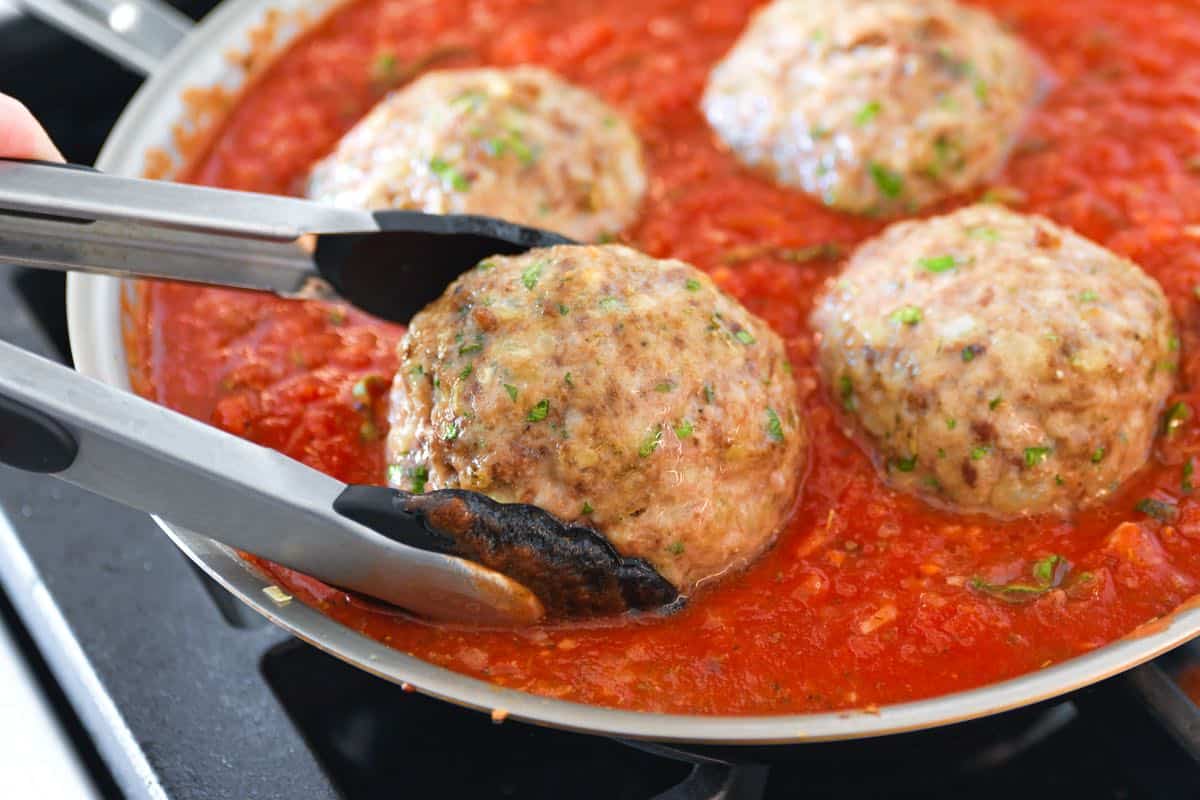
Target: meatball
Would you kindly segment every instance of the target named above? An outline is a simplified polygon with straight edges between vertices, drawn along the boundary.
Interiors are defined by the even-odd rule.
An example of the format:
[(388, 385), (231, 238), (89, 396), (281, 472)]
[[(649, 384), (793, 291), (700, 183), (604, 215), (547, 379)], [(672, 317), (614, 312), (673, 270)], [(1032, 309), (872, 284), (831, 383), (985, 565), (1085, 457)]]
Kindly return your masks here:
[(486, 260), (415, 317), (398, 347), (400, 366), (392, 388), (388, 446), (390, 483), (405, 490), (462, 488), (480, 491), (500, 501), (533, 503), (568, 521), (589, 525), (604, 534), (623, 556), (644, 558), (685, 595), (701, 581), (748, 562), (766, 549), (791, 510), (806, 460), (808, 436), (782, 341), (767, 325), (719, 290), (708, 276), (682, 261), (654, 259), (622, 245), (557, 247)]
[(713, 129), (745, 164), (765, 169), (782, 184), (804, 190), (834, 208), (860, 213), (889, 214), (915, 210), (985, 181), (1000, 168), (1039, 90), (1038, 62), (1019, 40), (1003, 31), (987, 13), (946, 0), (776, 0), (757, 13), (741, 38), (712, 72), (701, 104)]
[(469, 213), (489, 215), (556, 231), (585, 242), (620, 230), (634, 219), (646, 186), (640, 143), (629, 124), (602, 100), (545, 70), (531, 67), (434, 71), (386, 97), (340, 141), (334, 152), (313, 167), (307, 187), (308, 197), (345, 207), (414, 209), (434, 213)]
[(1017, 214), (997, 206), (976, 205), (939, 218), (895, 224), (860, 248), (814, 312), (822, 377), (850, 418), (887, 482), (946, 508), (1010, 517), (1046, 512), (1067, 515), (1101, 500), (1146, 462), (1178, 361), (1174, 324), (1162, 289), (1135, 264), (1044, 218)]

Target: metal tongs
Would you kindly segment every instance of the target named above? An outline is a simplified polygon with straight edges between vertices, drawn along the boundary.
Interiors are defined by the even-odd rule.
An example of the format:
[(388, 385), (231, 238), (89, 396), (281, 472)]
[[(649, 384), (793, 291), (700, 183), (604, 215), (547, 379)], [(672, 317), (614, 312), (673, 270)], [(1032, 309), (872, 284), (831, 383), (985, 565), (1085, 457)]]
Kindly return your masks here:
[[(677, 600), (677, 591), (646, 561), (622, 557), (602, 535), (587, 527), (565, 523), (533, 505), (501, 504), (470, 490), (441, 490), (418, 495), (377, 486), (348, 486), (303, 464), (0, 342), (0, 463), (46, 473), (338, 586), (368, 594), (434, 619), (475, 624), (529, 624), (545, 617), (577, 617), (663, 607)], [(342, 210), (300, 200), (108, 176), (87, 168), (0, 160), (0, 260), (35, 266), (263, 289), (287, 296), (310, 296), (316, 284), (379, 316), (402, 322), (440, 294), (453, 278), (489, 255), (566, 242), (561, 236), (484, 217)], [(306, 235), (316, 235), (314, 248), (298, 245)]]

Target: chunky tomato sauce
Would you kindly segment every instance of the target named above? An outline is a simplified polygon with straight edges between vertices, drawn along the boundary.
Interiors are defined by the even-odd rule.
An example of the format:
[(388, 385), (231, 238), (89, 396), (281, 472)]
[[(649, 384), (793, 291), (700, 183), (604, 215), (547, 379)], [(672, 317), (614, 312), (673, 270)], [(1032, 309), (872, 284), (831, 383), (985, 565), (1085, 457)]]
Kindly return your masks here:
[[(250, 88), (187, 177), (197, 183), (294, 194), (306, 170), (393, 84), (431, 66), (540, 63), (595, 91), (627, 113), (644, 139), (652, 181), (642, 219), (624, 238), (654, 255), (681, 257), (703, 268), (786, 338), (814, 436), (809, 477), (797, 512), (771, 552), (748, 571), (704, 592), (675, 616), (511, 632), (452, 630), (416, 622), (279, 567), (267, 567), (291, 591), (345, 624), (428, 661), (499, 684), (545, 695), (632, 709), (710, 713), (779, 713), (869, 706), (926, 697), (1016, 676), (1100, 647), (1200, 591), (1200, 505), (1190, 495), (1190, 455), (1200, 452), (1200, 434), (1186, 410), (1200, 406), (1191, 389), (1200, 375), (1197, 294), (1200, 259), (1200, 6), (1190, 2), (994, 0), (986, 4), (1040, 52), (1055, 81), (993, 193), (1023, 210), (1043, 213), (1134, 259), (1164, 284), (1181, 325), (1182, 351), (1176, 412), (1149, 465), (1108, 506), (1070, 522), (1042, 519), (1003, 523), (936, 512), (883, 486), (861, 451), (842, 434), (832, 405), (818, 387), (807, 320), (815, 291), (838, 269), (838, 254), (879, 229), (880, 223), (840, 214), (746, 172), (718, 147), (696, 107), (706, 73), (737, 36), (755, 3), (748, 0), (360, 0), (338, 12), (293, 47)], [(237, 292), (155, 283), (131, 333), (138, 388), (159, 401), (352, 482), (382, 482), (385, 391), (400, 330), (346, 309)], [(983, 593), (975, 582), (1032, 586), (1033, 591)]]

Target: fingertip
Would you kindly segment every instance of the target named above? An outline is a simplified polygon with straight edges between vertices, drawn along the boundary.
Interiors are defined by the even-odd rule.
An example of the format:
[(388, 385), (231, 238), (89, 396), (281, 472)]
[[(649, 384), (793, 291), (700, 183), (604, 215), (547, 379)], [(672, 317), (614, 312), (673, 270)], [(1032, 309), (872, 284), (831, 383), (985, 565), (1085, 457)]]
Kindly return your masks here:
[(18, 99), (0, 93), (0, 157), (25, 158), (49, 161), (63, 161), (63, 158), (48, 135), (26, 107)]

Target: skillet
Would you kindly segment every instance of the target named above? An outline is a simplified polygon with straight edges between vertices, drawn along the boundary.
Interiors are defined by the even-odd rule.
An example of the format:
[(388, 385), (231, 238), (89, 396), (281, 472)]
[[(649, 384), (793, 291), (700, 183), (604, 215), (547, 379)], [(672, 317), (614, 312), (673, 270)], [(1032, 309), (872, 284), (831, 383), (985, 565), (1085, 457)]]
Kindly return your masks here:
[[(1200, 606), (1190, 602), (1153, 626), (1085, 655), (1037, 672), (977, 689), (864, 711), (766, 716), (711, 716), (630, 712), (539, 697), (495, 686), (439, 668), (369, 640), (299, 602), (279, 607), (263, 592), (273, 581), (224, 547), (201, 534), (158, 521), (183, 552), (242, 601), (293, 634), (343, 660), (380, 677), (459, 704), (539, 724), (625, 738), (716, 745), (762, 745), (859, 738), (929, 728), (993, 714), (1045, 700), (1106, 678), (1149, 660), (1200, 633)], [(304, 29), (292, 16), (300, 10), (311, 20), (333, 5), (327, 0), (278, 0), (269, 4), (249, 0), (228, 0), (174, 46), (164, 41), (184, 26), (149, 26), (159, 38), (150, 41), (109, 38), (107, 49), (152, 75), (122, 115), (96, 165), (115, 174), (136, 175), (142, 172), (147, 149), (169, 147), (171, 126), (185, 115), (181, 94), (188, 88), (220, 84), (234, 91), (245, 78), (226, 60), (226, 52), (246, 48), (249, 34), (271, 10), (284, 13), (277, 41), (285, 41)], [(129, 388), (122, 338), (122, 299), (129, 300), (129, 286), (111, 278), (73, 275), (68, 281), (68, 317), (75, 363), (82, 372), (122, 388)], [(153, 54), (171, 51), (160, 63)]]

